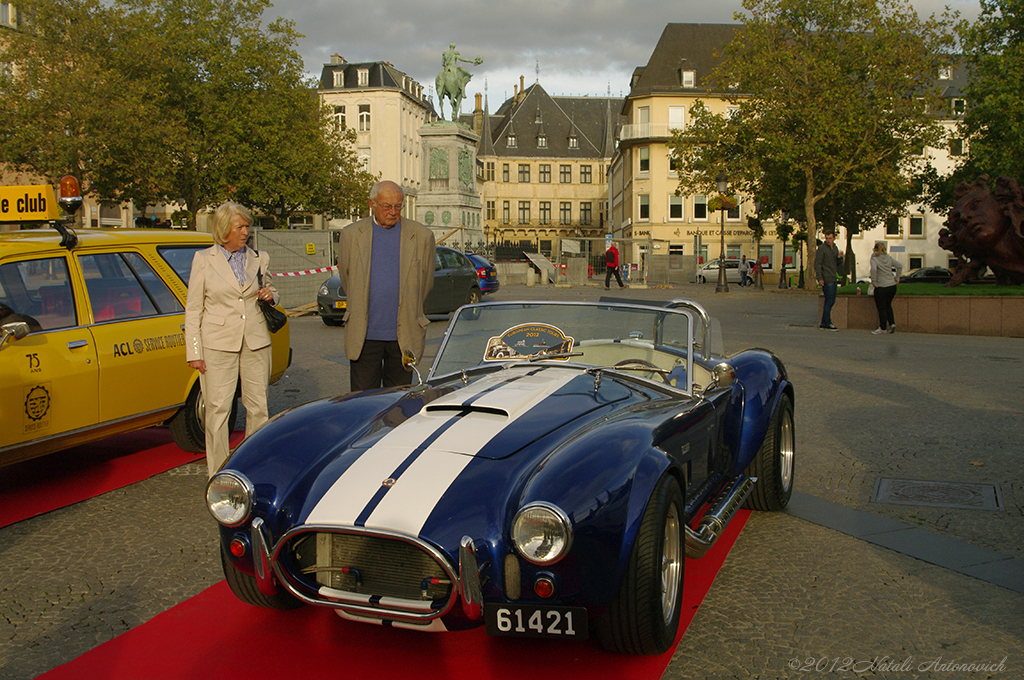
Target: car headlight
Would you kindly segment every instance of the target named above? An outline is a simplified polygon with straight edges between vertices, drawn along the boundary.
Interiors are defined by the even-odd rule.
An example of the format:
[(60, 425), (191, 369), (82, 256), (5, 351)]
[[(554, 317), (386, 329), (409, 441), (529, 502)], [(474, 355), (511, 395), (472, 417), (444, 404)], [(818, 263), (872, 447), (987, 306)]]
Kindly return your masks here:
[(327, 296), (329, 293), (328, 287), (326, 285), (322, 285), (320, 289), (319, 294), (321, 296)]
[(248, 519), (252, 508), (253, 496), (253, 487), (247, 479), (237, 473), (219, 473), (212, 478), (208, 484), (206, 494), (208, 509), (216, 520), (223, 525), (230, 527), (238, 526)]
[(551, 504), (538, 502), (529, 504), (518, 511), (512, 522), (512, 538), (515, 548), (524, 559), (536, 565), (548, 565), (556, 563), (568, 553), (572, 543), (572, 533), (571, 524), (564, 511)]

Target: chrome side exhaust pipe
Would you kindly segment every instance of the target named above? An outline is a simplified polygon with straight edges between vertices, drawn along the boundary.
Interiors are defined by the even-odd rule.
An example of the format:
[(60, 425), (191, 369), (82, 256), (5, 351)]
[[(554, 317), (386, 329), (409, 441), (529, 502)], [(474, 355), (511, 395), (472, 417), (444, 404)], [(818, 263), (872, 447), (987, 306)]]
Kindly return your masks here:
[(685, 527), (685, 535), (686, 557), (695, 559), (703, 556), (715, 543), (750, 494), (757, 479), (741, 475), (712, 502), (711, 506), (701, 519), (696, 530), (687, 525)]

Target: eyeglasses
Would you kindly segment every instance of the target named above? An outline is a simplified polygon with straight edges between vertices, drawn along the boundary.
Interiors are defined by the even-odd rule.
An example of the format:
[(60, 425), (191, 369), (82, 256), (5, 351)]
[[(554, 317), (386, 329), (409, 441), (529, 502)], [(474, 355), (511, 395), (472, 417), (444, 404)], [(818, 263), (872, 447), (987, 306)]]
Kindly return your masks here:
[(396, 211), (401, 211), (402, 207), (402, 203), (392, 205), (390, 204), (379, 203), (375, 203), (375, 207), (379, 208), (385, 212)]

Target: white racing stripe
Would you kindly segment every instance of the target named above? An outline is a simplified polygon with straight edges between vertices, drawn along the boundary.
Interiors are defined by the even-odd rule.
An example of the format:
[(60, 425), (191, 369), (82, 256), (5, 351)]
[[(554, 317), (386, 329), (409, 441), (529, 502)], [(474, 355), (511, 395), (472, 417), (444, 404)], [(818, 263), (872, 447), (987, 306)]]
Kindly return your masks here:
[(579, 371), (548, 368), (533, 376), (522, 376), (512, 383), (502, 384), (511, 376), (505, 372), (486, 377), (468, 387), (429, 404), (462, 404), (488, 389), (498, 387), (473, 404), (483, 403), (509, 410), (510, 416), (476, 412), (461, 418), (458, 411), (422, 411), (395, 428), (369, 449), (339, 478), (312, 510), (306, 520), (307, 524), (336, 525), (353, 525), (387, 480), (415, 450), (440, 429), (449, 425), (412, 463), (388, 490), (366, 521), (365, 526), (417, 535), (438, 501), (473, 458), (488, 442), (526, 413), (578, 375)]

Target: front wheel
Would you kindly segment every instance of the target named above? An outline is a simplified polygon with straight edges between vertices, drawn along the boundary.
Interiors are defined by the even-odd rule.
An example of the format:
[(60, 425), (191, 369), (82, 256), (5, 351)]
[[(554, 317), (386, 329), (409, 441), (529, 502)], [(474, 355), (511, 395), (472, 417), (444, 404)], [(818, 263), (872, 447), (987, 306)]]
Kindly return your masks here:
[(779, 511), (785, 508), (792, 494), (795, 463), (795, 439), (793, 407), (792, 400), (788, 394), (783, 394), (776, 407), (761, 447), (755, 457), (748, 466), (746, 475), (759, 478), (743, 506), (749, 509), (767, 511)]
[(255, 577), (235, 569), (228, 559), (222, 547), (221, 552), (222, 567), (227, 582), (234, 595), (243, 602), (255, 606), (286, 610), (295, 609), (302, 606), (302, 602), (280, 587), (275, 595), (267, 596), (260, 591)]
[(656, 655), (666, 652), (675, 641), (681, 612), (684, 569), (683, 500), (678, 480), (667, 474), (659, 482), (647, 505), (620, 590), (610, 606), (596, 623), (596, 632), (600, 644), (611, 652)]

